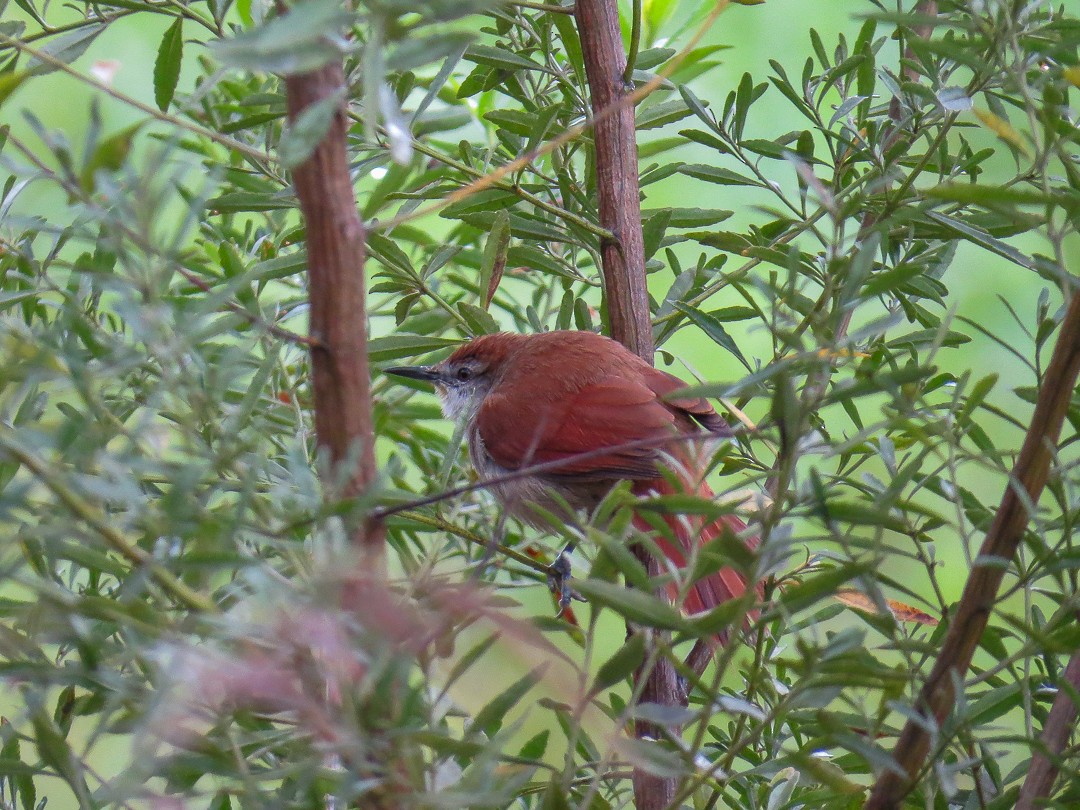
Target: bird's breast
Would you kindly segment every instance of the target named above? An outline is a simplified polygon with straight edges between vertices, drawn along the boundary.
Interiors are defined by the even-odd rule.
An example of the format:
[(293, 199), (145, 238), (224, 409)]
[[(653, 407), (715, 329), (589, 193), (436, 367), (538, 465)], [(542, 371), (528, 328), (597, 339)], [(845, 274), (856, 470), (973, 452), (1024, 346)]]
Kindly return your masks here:
[(480, 479), (492, 482), (488, 489), (510, 514), (537, 528), (544, 528), (549, 522), (545, 514), (550, 514), (566, 519), (572, 519), (579, 510), (591, 511), (617, 481), (561, 482), (557, 475), (532, 475), (505, 479), (517, 472), (497, 464), (488, 451), (474, 422), (467, 434), (470, 460)]

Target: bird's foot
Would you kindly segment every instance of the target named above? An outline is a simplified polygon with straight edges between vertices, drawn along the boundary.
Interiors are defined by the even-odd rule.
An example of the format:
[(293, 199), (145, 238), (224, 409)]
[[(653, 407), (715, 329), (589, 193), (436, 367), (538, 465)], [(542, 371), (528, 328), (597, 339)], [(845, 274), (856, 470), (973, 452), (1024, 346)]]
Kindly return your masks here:
[(569, 582), (572, 577), (572, 569), (570, 557), (574, 549), (572, 543), (562, 550), (548, 569), (547, 578), (550, 590), (557, 596), (558, 606), (557, 616), (563, 616), (568, 613), (572, 600), (587, 601), (570, 587)]

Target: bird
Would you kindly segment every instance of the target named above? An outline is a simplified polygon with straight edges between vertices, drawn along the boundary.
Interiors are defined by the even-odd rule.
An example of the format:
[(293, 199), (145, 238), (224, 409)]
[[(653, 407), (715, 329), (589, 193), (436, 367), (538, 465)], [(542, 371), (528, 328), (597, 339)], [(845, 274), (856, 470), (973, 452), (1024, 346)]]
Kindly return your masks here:
[[(630, 481), (634, 495), (649, 496), (687, 493), (710, 499), (714, 494), (703, 479), (707, 460), (696, 438), (732, 437), (732, 429), (704, 397), (680, 393), (686, 382), (653, 366), (616, 341), (591, 331), (559, 330), (529, 334), (502, 332), (480, 335), (456, 348), (445, 360), (429, 366), (401, 366), (385, 369), (387, 374), (433, 383), (446, 418), (463, 422), (470, 460), (481, 481), (490, 480), (490, 491), (509, 513), (540, 529), (553, 514), (569, 519), (578, 511), (591, 512), (620, 481)], [(639, 513), (633, 519), (638, 529), (652, 533), (660, 551), (674, 567), (684, 570), (696, 546), (708, 543), (729, 528), (751, 549), (758, 541), (745, 535), (746, 524), (733, 513), (703, 525), (702, 519), (674, 514), (663, 515), (671, 532), (656, 532)], [(681, 607), (688, 615), (699, 614), (747, 592), (746, 575), (732, 568), (723, 568), (696, 580), (686, 592)], [(570, 576), (564, 553), (556, 559), (555, 574)], [(527, 475), (512, 475), (539, 465), (543, 468)]]

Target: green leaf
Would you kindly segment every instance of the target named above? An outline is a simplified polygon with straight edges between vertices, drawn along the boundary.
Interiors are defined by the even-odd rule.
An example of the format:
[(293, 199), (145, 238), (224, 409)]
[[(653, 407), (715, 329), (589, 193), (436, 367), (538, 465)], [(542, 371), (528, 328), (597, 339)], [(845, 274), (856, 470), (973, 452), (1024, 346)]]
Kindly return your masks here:
[(761, 139), (750, 139), (739, 143), (743, 148), (749, 151), (767, 158), (778, 159), (786, 159), (786, 156), (791, 150), (772, 141)]
[(29, 71), (24, 71), (14, 72), (0, 73), (0, 106), (4, 103), (27, 78), (31, 75)]
[(750, 372), (754, 371), (734, 341), (727, 332), (720, 320), (710, 313), (706, 313), (681, 302), (676, 302), (675, 307), (682, 312), (697, 326), (703, 331), (716, 343), (734, 355)]
[(892, 514), (887, 506), (871, 502), (852, 499), (830, 498), (820, 505), (823, 519), (830, 522), (837, 521), (854, 525), (876, 526), (902, 533), (907, 530), (907, 524), (905, 520)]
[(476, 715), (471, 724), (468, 732), (470, 736), (480, 731), (486, 734), (489, 738), (495, 735), (500, 729), (507, 714), (539, 681), (547, 668), (547, 664), (541, 664), (522, 677), (484, 706)]
[(429, 36), (412, 36), (393, 43), (386, 56), (386, 70), (393, 72), (401, 72), (414, 69), (438, 60), (443, 60), (454, 55), (456, 61), (474, 37), (469, 32), (443, 31)]
[(413, 334), (396, 334), (373, 338), (368, 345), (368, 357), (373, 362), (383, 362), (404, 357), (409, 357), (457, 345), (461, 342), (459, 341)]
[(643, 20), (649, 33), (655, 38), (666, 21), (671, 18), (678, 4), (678, 0), (648, 0), (643, 5)]
[(550, 735), (550, 730), (545, 729), (528, 740), (522, 747), (518, 755), (521, 759), (541, 761), (547, 749), (548, 740)]
[(473, 336), (492, 333), (500, 331), (500, 327), (494, 317), (484, 309), (466, 302), (459, 302), (457, 308), (459, 313), (468, 325)]
[(355, 21), (356, 15), (344, 9), (338, 0), (306, 0), (297, 4), (285, 14), (257, 28), (242, 32), (234, 38), (214, 41), (209, 44), (211, 51), (224, 64), (240, 69), (289, 75), (316, 70), (342, 57), (344, 39), (340, 35)]
[(291, 193), (285, 194), (277, 194), (246, 192), (234, 192), (225, 194), (207, 201), (207, 209), (212, 212), (222, 213), (243, 212), (258, 212), (274, 210), (297, 210), (297, 200)]
[(511, 71), (515, 71), (523, 69), (540, 71), (546, 73), (551, 72), (541, 64), (509, 51), (485, 45), (472, 45), (465, 52), (465, 59), (479, 64)]
[(643, 218), (642, 232), (644, 247), (644, 254), (646, 259), (651, 258), (659, 248), (671, 218), (671, 209), (659, 209), (651, 212), (642, 212)]
[(172, 101), (180, 73), (183, 51), (183, 18), (179, 16), (166, 30), (159, 46), (154, 66), (153, 79), (155, 102), (160, 110), (166, 111)]
[(4, 744), (0, 752), (0, 777), (10, 778), (13, 782), (18, 793), (22, 810), (36, 810), (36, 789), (33, 777), (41, 772), (37, 769), (29, 766), (22, 762), (19, 736), (12, 735)]
[(636, 116), (636, 129), (645, 130), (656, 128), (683, 119), (692, 113), (689, 107), (681, 100), (671, 100), (652, 105), (643, 109), (639, 107)]
[(326, 135), (335, 117), (339, 112), (345, 93), (344, 87), (303, 109), (284, 131), (278, 146), (279, 158), (283, 167), (287, 169), (295, 168), (309, 158), (318, 145)]
[(653, 217), (662, 211), (667, 213), (668, 217), (667, 228), (683, 228), (702, 227), (719, 223), (733, 215), (733, 211), (722, 209), (683, 208), (666, 208), (664, 209), (647, 209), (642, 211), (643, 220)]
[(995, 238), (981, 229), (973, 226), (958, 219), (933, 211), (927, 211), (925, 217), (943, 226), (968, 241), (980, 246), (1025, 268), (1033, 270), (1038, 268), (1034, 260), (1014, 247)]
[(928, 268), (924, 265), (916, 262), (904, 262), (889, 270), (876, 273), (872, 275), (867, 283), (863, 286), (861, 294), (865, 297), (872, 297), (898, 290), (913, 278), (927, 271)]
[(1000, 205), (1033, 205), (1042, 207), (1048, 205), (1080, 205), (1080, 194), (1070, 190), (1057, 189), (1047, 193), (1029, 188), (983, 185), (972, 183), (944, 183), (925, 190), (926, 196), (960, 203), (981, 205), (989, 207)]
[(651, 48), (639, 52), (635, 64), (635, 69), (648, 70), (662, 64), (675, 55), (676, 50), (671, 48)]
[(597, 694), (602, 691), (618, 684), (631, 675), (641, 664), (644, 660), (645, 654), (645, 635), (641, 633), (633, 633), (621, 648), (617, 651), (603, 664), (599, 668), (593, 682), (592, 693)]
[(575, 580), (575, 588), (589, 600), (613, 610), (622, 618), (644, 626), (675, 630), (687, 628), (687, 622), (678, 611), (669, 604), (650, 594), (637, 590), (626, 588), (616, 584), (594, 579)]
[(634, 766), (654, 776), (665, 778), (684, 777), (686, 769), (680, 756), (669, 748), (658, 742), (649, 739), (623, 738), (618, 740), (618, 749), (624, 758)]
[(833, 595), (844, 584), (865, 572), (862, 567), (851, 564), (808, 576), (799, 582), (784, 589), (779, 600), (787, 613), (794, 613), (808, 608), (816, 603)]
[(43, 54), (53, 59), (48, 61), (33, 56), (28, 60), (26, 72), (33, 75), (43, 75), (58, 69), (56, 65), (52, 64), (52, 60), (65, 64), (70, 64), (83, 55), (99, 34), (103, 32), (107, 26), (103, 25), (81, 27), (71, 32), (52, 39), (37, 49)]
[(509, 213), (504, 210), (497, 214), (487, 238), (482, 255), (478, 287), (484, 310), (488, 308), (500, 283), (507, 261), (510, 242), (510, 226)]
[(133, 138), (144, 122), (138, 122), (99, 142), (87, 161), (80, 176), (80, 182), (84, 189), (91, 193), (95, 188), (95, 175), (97, 171), (116, 171), (122, 166), (130, 151)]
[(679, 173), (704, 181), (721, 185), (744, 186), (762, 186), (760, 182), (723, 168), (702, 164), (685, 164), (679, 168)]

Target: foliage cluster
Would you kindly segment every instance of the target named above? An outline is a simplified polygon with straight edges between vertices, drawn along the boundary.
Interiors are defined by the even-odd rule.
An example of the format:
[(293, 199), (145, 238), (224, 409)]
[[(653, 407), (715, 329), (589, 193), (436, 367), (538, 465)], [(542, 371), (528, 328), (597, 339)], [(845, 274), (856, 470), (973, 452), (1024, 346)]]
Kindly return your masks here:
[[(830, 43), (808, 28), (814, 56), (798, 65), (782, 58), (714, 99), (699, 89), (722, 49), (701, 39), (724, 4), (654, 0), (623, 9), (638, 101), (644, 231), (658, 360), (674, 363), (673, 337), (696, 336), (684, 368), (749, 431), (717, 455), (715, 489), (737, 497), (763, 543), (753, 556), (722, 538), (692, 561), (698, 574), (732, 563), (770, 584), (759, 612), (739, 603), (692, 620), (652, 596), (648, 575), (625, 548), (631, 533), (621, 490), (598, 513), (547, 537), (500, 518), (483, 488), (425, 507), (410, 502), (465, 481), (458, 436), (440, 422), (433, 398), (378, 376), (379, 366), (437, 355), (464, 338), (496, 330), (601, 329), (606, 313), (601, 295), (590, 108), (578, 35), (566, 8), (547, 4), (312, 0), (275, 12), (249, 0), (111, 0), (63, 6), (0, 1), (0, 157), (6, 176), (0, 195), (0, 526), (0, 669), (9, 687), (0, 734), (4, 806), (140, 804), (170, 795), (201, 806), (624, 807), (631, 801), (630, 767), (681, 777), (680, 803), (699, 808), (856, 808), (882, 769), (943, 636), (957, 588), (942, 573), (973, 568), (1035, 399), (1073, 281), (1080, 174), (1077, 167), (1080, 18), (1044, 3), (940, 1), (934, 13), (867, 1), (849, 31)], [(1012, 807), (1076, 636), (1078, 400), (1074, 400), (1050, 478), (1008, 580), (953, 713), (934, 733), (931, 764), (907, 800), (912, 807)], [(326, 131), (335, 104), (313, 107), (288, 127), (280, 75), (345, 59), (352, 167), (367, 236), (380, 486), (360, 499), (328, 502), (311, 431), (304, 236), (288, 177)], [(79, 60), (96, 36), (154, 14), (168, 19), (152, 75), (155, 107), (125, 97)], [(998, 256), (1003, 276), (1036, 274), (1046, 290), (1031, 313), (1001, 301), (1024, 338), (955, 314), (954, 278), (982, 271), (961, 256)], [(645, 661), (684, 657), (691, 643), (750, 623), (699, 680), (689, 672), (686, 708), (636, 702), (631, 673)], [(34, 116), (35, 83), (59, 70), (81, 81), (91, 124), (81, 145)], [(543, 566), (567, 539), (580, 544), (581, 627), (548, 616)], [(389, 506), (387, 573), (362, 570), (345, 540), (343, 518)], [(1023, 379), (975, 378), (953, 351), (975, 336), (1022, 363)], [(119, 132), (103, 132), (94, 110), (102, 93), (132, 105), (144, 118)], [(727, 501), (655, 500), (643, 509), (714, 513), (735, 508)], [(22, 202), (43, 185), (61, 192), (68, 210), (45, 217)], [(673, 730), (664, 740), (636, 740), (619, 732), (637, 716)], [(1056, 800), (1068, 807), (1080, 790), (1075, 754), (1067, 757)], [(938, 628), (893, 619), (887, 598), (944, 620)], [(776, 121), (759, 115), (766, 93), (788, 105)], [(622, 641), (623, 619), (644, 630)]]

